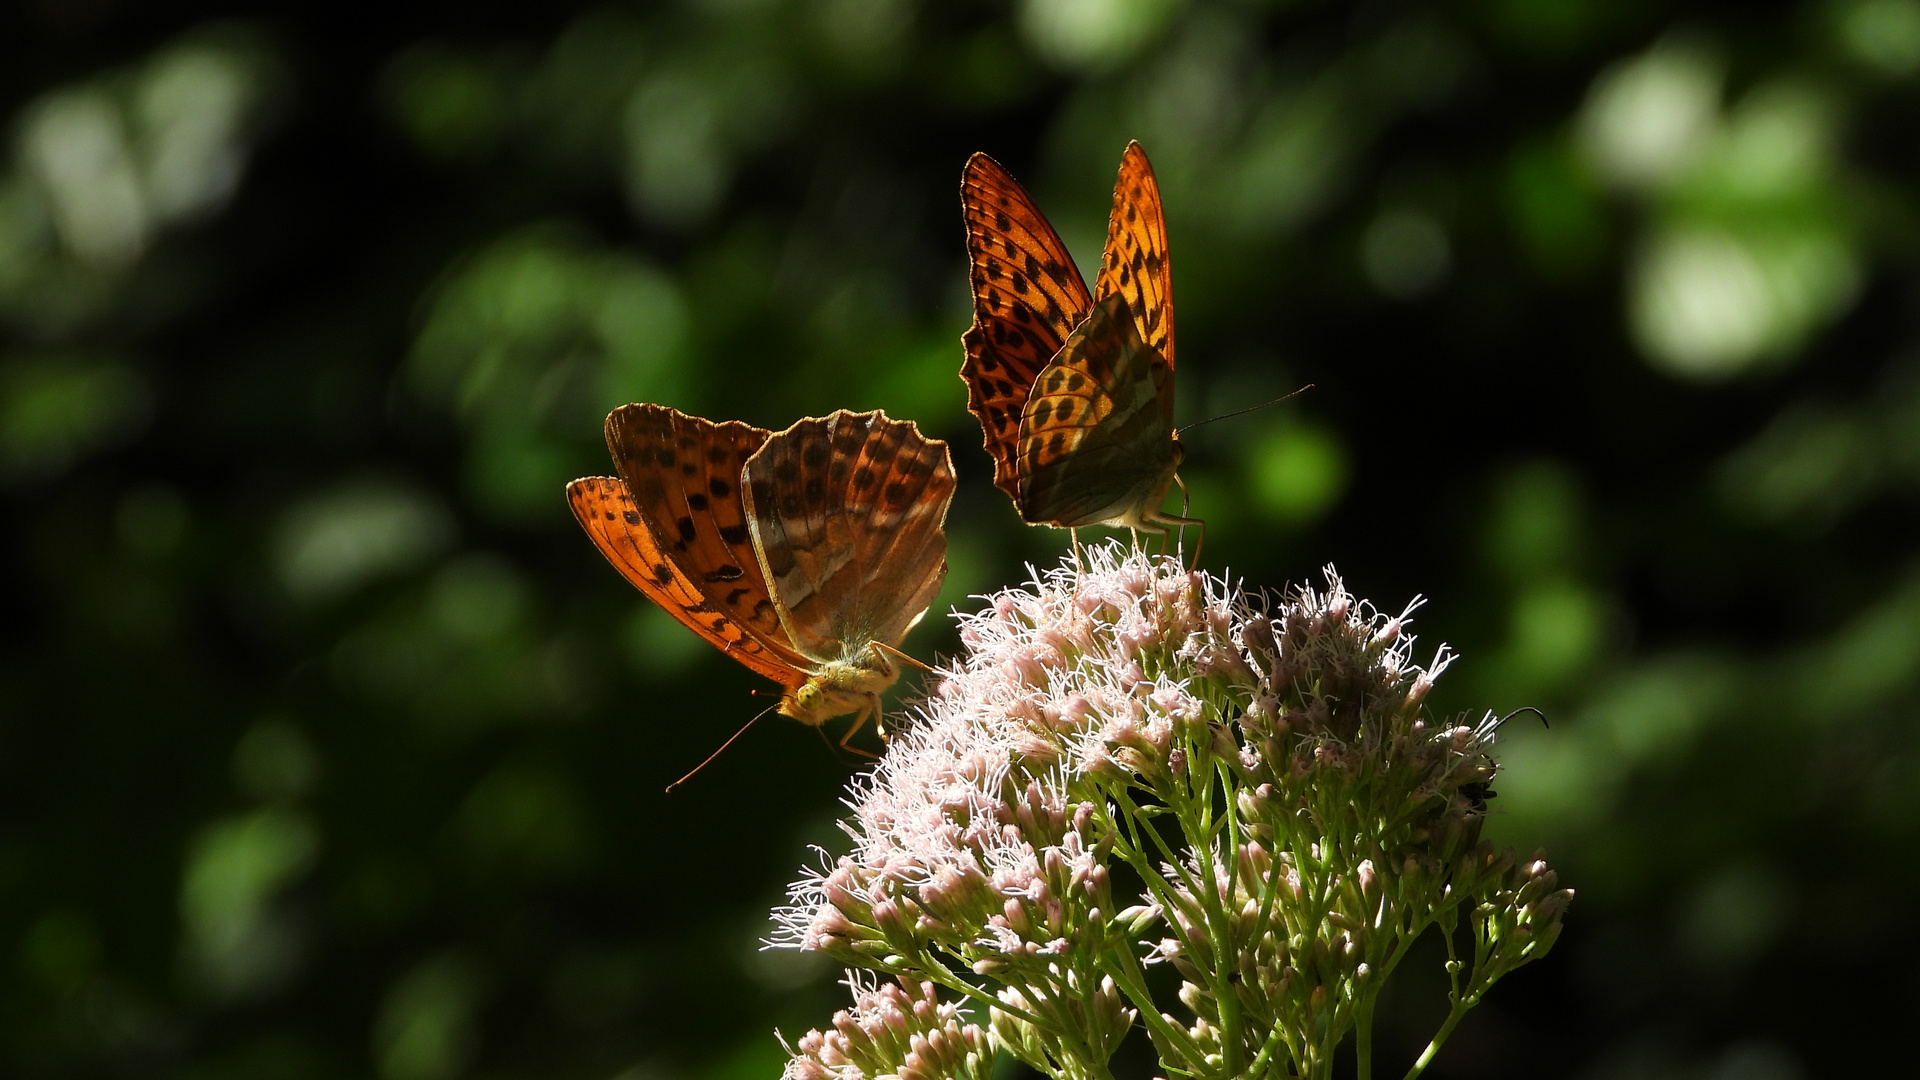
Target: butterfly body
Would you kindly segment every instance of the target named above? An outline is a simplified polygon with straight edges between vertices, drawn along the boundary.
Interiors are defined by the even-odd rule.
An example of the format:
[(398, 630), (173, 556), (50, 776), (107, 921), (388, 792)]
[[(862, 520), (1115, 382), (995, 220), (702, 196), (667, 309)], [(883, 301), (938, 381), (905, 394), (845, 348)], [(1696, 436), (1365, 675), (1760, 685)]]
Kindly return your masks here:
[(1167, 526), (1197, 522), (1161, 511), (1184, 455), (1173, 426), (1174, 350), (1170, 265), (1158, 187), (1144, 153), (1136, 143), (1128, 146), (1116, 184), (1101, 272), (1089, 293), (1065, 246), (1017, 181), (986, 155), (974, 154), (963, 175), (962, 194), (975, 305), (975, 321), (963, 339), (968, 355), (961, 374), (969, 389), (969, 408), (980, 419), (997, 484), (1011, 497), (1025, 522), (1068, 528), (1099, 524), (1164, 534)]
[(804, 683), (783, 695), (776, 711), (809, 726), (820, 726), (837, 717), (853, 713), (856, 717), (852, 726), (856, 731), (867, 717), (879, 713), (880, 695), (898, 680), (898, 668), (886, 655), (870, 644), (850, 659), (828, 661), (819, 665)]
[(944, 518), (954, 483), (945, 443), (920, 437), (916, 426), (878, 413), (838, 412), (773, 433), (738, 422), (715, 423), (658, 405), (638, 404), (618, 408), (607, 418), (607, 439), (621, 476), (577, 479), (566, 490), (576, 517), (615, 569), (677, 620), (745, 666), (783, 686), (778, 712), (812, 726), (852, 713), (858, 725), (879, 710), (879, 696), (899, 675), (885, 650), (896, 646), (936, 596), (945, 574)]

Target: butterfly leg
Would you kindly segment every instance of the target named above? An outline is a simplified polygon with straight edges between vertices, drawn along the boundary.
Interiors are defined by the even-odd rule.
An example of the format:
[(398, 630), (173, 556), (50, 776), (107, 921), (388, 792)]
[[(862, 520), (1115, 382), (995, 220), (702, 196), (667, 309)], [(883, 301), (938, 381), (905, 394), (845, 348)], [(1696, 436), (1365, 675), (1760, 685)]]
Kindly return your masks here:
[(1190, 494), (1186, 486), (1176, 473), (1172, 478), (1181, 490), (1183, 498), (1182, 515), (1174, 515), (1153, 511), (1144, 515), (1145, 521), (1149, 523), (1146, 527), (1159, 527), (1155, 529), (1165, 535), (1169, 532), (1166, 526), (1172, 526), (1180, 530), (1182, 542), (1184, 538), (1184, 527), (1188, 525), (1197, 525), (1200, 529), (1200, 537), (1196, 544), (1192, 567), (1197, 568), (1200, 553), (1204, 545), (1205, 533), (1205, 520), (1184, 516), (1190, 508)]
[(1077, 528), (1069, 527), (1070, 541), (1070, 545), (1073, 555), (1076, 572), (1080, 572), (1083, 570), (1080, 555), (1080, 548), (1077, 538)]
[(877, 649), (922, 670), (930, 672), (935, 671), (932, 667), (924, 663), (896, 648), (883, 642), (876, 641), (871, 644)]
[(1152, 520), (1160, 524), (1176, 526), (1183, 528), (1188, 525), (1199, 526), (1200, 534), (1195, 549), (1192, 567), (1197, 569), (1200, 553), (1204, 545), (1205, 533), (1205, 519), (1192, 518), (1170, 515), (1156, 515)]
[(864, 725), (869, 716), (877, 715), (879, 707), (878, 694), (871, 694), (864, 700), (852, 723), (838, 742), (840, 748), (871, 759), (879, 757), (861, 748), (850, 746), (850, 740)]

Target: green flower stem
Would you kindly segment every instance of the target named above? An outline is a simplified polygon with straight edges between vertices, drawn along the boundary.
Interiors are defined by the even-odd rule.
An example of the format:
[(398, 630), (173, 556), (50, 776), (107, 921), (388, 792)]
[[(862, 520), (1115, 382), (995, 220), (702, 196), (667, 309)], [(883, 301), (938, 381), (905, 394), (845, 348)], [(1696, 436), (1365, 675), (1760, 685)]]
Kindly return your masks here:
[[(1240, 1002), (1230, 980), (1236, 967), (1227, 918), (1218, 895), (1218, 877), (1211, 838), (1211, 767), (1204, 771), (1208, 793), (1198, 801), (1198, 815), (1196, 819), (1196, 801), (1178, 780), (1169, 785), (1174, 814), (1187, 833), (1203, 886), (1193, 893), (1203, 912), (1214, 962), (1206, 974), (1218, 1014), (1221, 1037), (1223, 1069), (1231, 1076), (1241, 1069), (1242, 1044)], [(1188, 778), (1201, 773), (1194, 748), (1189, 746)]]
[(1199, 1047), (1185, 1030), (1167, 1021), (1152, 998), (1145, 984), (1144, 973), (1138, 960), (1126, 945), (1107, 949), (1105, 954), (1114, 961), (1110, 969), (1118, 986), (1138, 1012), (1142, 1022), (1156, 1043), (1161, 1047), (1163, 1054), (1179, 1054), (1179, 1060), (1195, 1061), (1203, 1056)]
[(1041, 1026), (1044, 1022), (1042, 1018), (1026, 1010), (1006, 1003), (959, 977), (933, 957), (928, 956), (921, 973), (930, 980), (967, 998), (987, 1008), (997, 1008), (1036, 1026)]
[[(1189, 876), (1183, 863), (1153, 825), (1145, 820), (1147, 816), (1128, 794), (1124, 785), (1116, 785), (1111, 793), (1121, 804), (1125, 818), (1142, 821), (1142, 830), (1150, 836), (1161, 854), (1163, 861), (1180, 879), (1180, 884), (1196, 894), (1200, 891), (1198, 882)], [(1158, 871), (1151, 871), (1150, 876), (1156, 878), (1160, 876)]]
[[(1356, 1080), (1372, 1080), (1372, 1020), (1378, 992), (1371, 990), (1363, 993), (1361, 1001), (1355, 1006), (1354, 1017), (1356, 1071)], [(1380, 985), (1376, 979), (1374, 985)]]
[(1399, 935), (1396, 946), (1387, 959), (1380, 964), (1374, 976), (1377, 986), (1382, 985), (1429, 927), (1433, 925), (1434, 920), (1429, 918), (1421, 921)]
[[(1117, 836), (1114, 850), (1141, 878), (1145, 887), (1165, 914), (1164, 921), (1169, 930), (1189, 954), (1194, 944), (1173, 914), (1176, 900), (1163, 877), (1152, 865), (1133, 834), (1138, 815), (1137, 809), (1126, 798), (1124, 792), (1117, 792), (1113, 796), (1127, 808), (1123, 816), (1128, 837), (1123, 843)], [(1149, 832), (1154, 832), (1152, 824), (1143, 822), (1139, 827)], [(1159, 845), (1164, 853), (1167, 849), (1163, 842)]]
[(1456, 997), (1447, 1017), (1425, 1049), (1403, 1078), (1403, 1080), (1416, 1080), (1432, 1061), (1457, 1024), (1472, 1007), (1466, 1000)]
[(1043, 1026), (1042, 1030), (1051, 1030), (1064, 1042), (1069, 1044), (1068, 1048), (1087, 1072), (1100, 1080), (1112, 1080), (1106, 1061), (1094, 1053), (1079, 1029), (1072, 1021), (1072, 1012), (1061, 999), (1058, 988), (1052, 985), (1050, 980), (1039, 979), (1022, 988), (1023, 994), (1042, 999), (1039, 1003), (1055, 1022), (1051, 1025)]
[[(1230, 1002), (1231, 1028), (1227, 1024), (1229, 1009), (1223, 1004), (1222, 1017), (1227, 1051), (1223, 1056), (1223, 1064), (1231, 1071), (1237, 1071), (1244, 1041), (1242, 1030), (1244, 1026), (1242, 1002), (1233, 978), (1239, 973), (1238, 954), (1230, 937), (1232, 929), (1231, 914), (1223, 910), (1220, 915), (1219, 934), (1225, 946), (1217, 954), (1219, 977), (1226, 987), (1226, 998)], [(1225, 794), (1219, 816), (1224, 843), (1221, 854), (1227, 861), (1225, 873), (1229, 901), (1239, 892), (1239, 857), (1241, 842), (1241, 830), (1234, 798), (1234, 778), (1225, 762), (1214, 760), (1210, 745), (1206, 752), (1211, 766), (1206, 772), (1207, 803), (1210, 808), (1213, 802), (1214, 781), (1217, 776)], [(1213, 844), (1202, 845), (1203, 850), (1212, 851)]]
[(1279, 857), (1284, 849), (1277, 844), (1269, 852), (1270, 866), (1261, 904), (1250, 939), (1256, 941), (1264, 940), (1271, 924), (1276, 898), (1281, 887), (1288, 864)]
[(1250, 1080), (1255, 1080), (1264, 1075), (1271, 1062), (1273, 1055), (1284, 1045), (1297, 1060), (1300, 1056), (1299, 1048), (1287, 1037), (1288, 1029), (1284, 1023), (1277, 1023), (1244, 1074)]

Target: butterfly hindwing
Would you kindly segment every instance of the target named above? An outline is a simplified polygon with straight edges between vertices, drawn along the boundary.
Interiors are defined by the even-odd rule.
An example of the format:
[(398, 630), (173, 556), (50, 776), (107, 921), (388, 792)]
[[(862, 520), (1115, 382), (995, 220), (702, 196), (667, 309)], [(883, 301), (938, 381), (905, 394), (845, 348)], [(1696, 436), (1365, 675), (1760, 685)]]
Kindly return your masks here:
[(969, 389), (968, 407), (982, 422), (986, 449), (995, 462), (995, 483), (1012, 496), (1016, 485), (1015, 447), (1021, 414), (1035, 379), (1084, 317), (1092, 302), (1082, 278), (1063, 242), (1017, 181), (991, 157), (975, 153), (963, 172), (962, 194), (975, 320), (962, 339), (967, 353), (961, 374)]
[(1168, 241), (1159, 189), (1147, 156), (1136, 141), (1128, 145), (1116, 180), (1102, 265), (1092, 294), (1097, 302), (1117, 293), (1125, 297), (1136, 321), (1141, 339), (1172, 367), (1175, 362), (1171, 273)]
[(1172, 424), (1172, 374), (1168, 364), (1143, 340), (1123, 292), (1102, 299), (1039, 378), (1023, 415), (1019, 443), (1020, 485), (1016, 501), (1026, 521), (1072, 527), (1110, 521), (1156, 511), (1178, 463)]
[(890, 420), (881, 412), (854, 413), (842, 409), (825, 418), (808, 418), (775, 435), (746, 463), (748, 519), (789, 638), (799, 652), (820, 663), (859, 654), (870, 641), (896, 646), (937, 594), (946, 572), (944, 522), (955, 480), (945, 442), (923, 438), (911, 422)]
[(624, 480), (612, 477), (588, 477), (571, 482), (565, 492), (576, 517), (602, 554), (628, 581), (684, 625), (754, 672), (791, 689), (806, 678), (783, 653), (788, 651), (719, 610), (710, 600), (710, 595), (661, 546), (654, 531), (642, 517)]

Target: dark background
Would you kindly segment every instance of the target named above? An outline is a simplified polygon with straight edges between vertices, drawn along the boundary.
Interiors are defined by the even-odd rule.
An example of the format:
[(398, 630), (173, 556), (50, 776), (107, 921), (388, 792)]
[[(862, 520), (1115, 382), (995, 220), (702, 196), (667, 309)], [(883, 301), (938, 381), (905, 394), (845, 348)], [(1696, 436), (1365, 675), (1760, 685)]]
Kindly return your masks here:
[[(995, 489), (956, 372), (969, 308), (956, 184), (967, 154), (985, 149), (1012, 168), (1091, 268), (1120, 151), (1140, 138), (1162, 180), (1177, 273), (1180, 415), (1189, 422), (1315, 384), (1287, 405), (1192, 432), (1186, 469), (1211, 569), (1274, 587), (1337, 564), (1357, 593), (1395, 610), (1422, 594), (1421, 637), (1463, 654), (1431, 700), (1443, 715), (1542, 706), (1553, 726), (1509, 725), (1493, 836), (1528, 850), (1543, 843), (1578, 896), (1558, 952), (1505, 982), (1460, 1030), (1430, 1075), (1757, 1078), (1853, 1075), (1910, 1049), (1920, 990), (1913, 922), (1920, 773), (1913, 721), (1920, 680), (1920, 365), (1912, 313), (1920, 250), (1920, 0), (1776, 3), (1543, 0), (1371, 3), (1143, 0), (690, 0), (672, 5), (25, 2), (0, 12), (0, 612), (0, 1073), (29, 1076), (712, 1079), (774, 1076), (783, 1058), (771, 1034), (823, 1024), (844, 999), (829, 968), (755, 945), (811, 843), (829, 844), (848, 765), (797, 724), (764, 723), (675, 796), (660, 790), (756, 711), (751, 678), (652, 609), (605, 565), (565, 512), (563, 482), (609, 469), (598, 426), (611, 405), (640, 399), (777, 428), (804, 414), (880, 406), (952, 441), (961, 473), (944, 610), (1056, 559), (1065, 535), (1023, 528)], [(1443, 1009), (1433, 977), (1409, 970), (1381, 1021), (1383, 1071), (1412, 1058)], [(923, 657), (957, 644), (936, 616), (908, 642)]]

